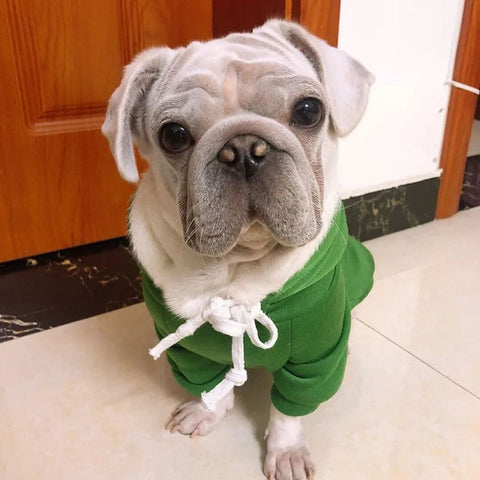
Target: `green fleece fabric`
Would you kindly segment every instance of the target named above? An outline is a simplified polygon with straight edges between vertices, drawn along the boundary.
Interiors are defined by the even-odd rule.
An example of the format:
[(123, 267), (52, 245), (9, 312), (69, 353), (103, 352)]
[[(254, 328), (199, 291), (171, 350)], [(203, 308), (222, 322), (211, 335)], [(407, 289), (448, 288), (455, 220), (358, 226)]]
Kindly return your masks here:
[[(342, 207), (336, 214), (326, 237), (304, 267), (290, 278), (279, 291), (268, 295), (261, 303), (263, 312), (273, 320), (278, 329), (278, 340), (271, 349), (265, 350), (255, 347), (245, 334), (244, 340), (246, 368), (264, 367), (273, 373), (274, 384), (271, 391), (272, 402), (279, 411), (290, 416), (305, 415), (315, 410), (320, 403), (329, 399), (340, 387), (344, 373), (347, 355), (347, 346), (351, 320), (351, 309), (365, 297), (372, 287), (374, 264), (372, 256), (364, 246), (348, 234), (345, 214)], [(231, 352), (231, 338), (213, 330), (210, 324), (205, 324), (194, 333), (169, 349), (167, 355), (176, 379), (186, 390), (196, 396), (215, 387), (223, 378), (232, 365)], [(166, 305), (161, 290), (156, 287), (150, 277), (143, 273), (143, 291), (146, 304), (154, 320), (156, 330), (160, 339), (175, 331), (185, 320), (174, 315)], [(257, 323), (260, 338), (263, 342), (269, 337), (266, 329)]]

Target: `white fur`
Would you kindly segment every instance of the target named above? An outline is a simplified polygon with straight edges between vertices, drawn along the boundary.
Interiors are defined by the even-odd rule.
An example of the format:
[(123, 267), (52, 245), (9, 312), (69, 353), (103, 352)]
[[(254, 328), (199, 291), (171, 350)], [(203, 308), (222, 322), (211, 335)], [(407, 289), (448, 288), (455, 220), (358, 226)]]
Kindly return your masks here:
[(269, 480), (280, 479), (290, 479), (301, 480), (309, 478), (313, 478), (315, 468), (311, 459), (309, 450), (304, 436), (300, 417), (290, 417), (279, 412), (272, 404), (269, 423), (266, 431), (267, 447), (267, 453), (264, 464), (264, 473)]
[(202, 401), (198, 400), (189, 401), (181, 405), (172, 413), (172, 417), (166, 427), (172, 433), (178, 432), (184, 435), (190, 435), (192, 438), (196, 436), (204, 436), (211, 432), (222, 418), (224, 418), (233, 407), (234, 403), (234, 396), (232, 391), (226, 397), (221, 400), (213, 412), (205, 407)]

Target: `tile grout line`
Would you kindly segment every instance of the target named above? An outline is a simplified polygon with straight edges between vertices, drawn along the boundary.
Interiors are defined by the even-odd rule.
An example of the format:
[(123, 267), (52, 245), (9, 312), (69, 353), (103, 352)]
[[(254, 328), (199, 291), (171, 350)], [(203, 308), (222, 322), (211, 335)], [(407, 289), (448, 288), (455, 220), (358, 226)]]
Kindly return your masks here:
[(446, 375), (416, 355), (382, 333), (366, 323), (358, 317), (353, 317), (358, 321), (367, 327), (381, 336), (388, 341), (393, 344), (431, 369), (463, 390), (478, 400), (480, 400), (480, 397), (475, 394), (456, 381)]

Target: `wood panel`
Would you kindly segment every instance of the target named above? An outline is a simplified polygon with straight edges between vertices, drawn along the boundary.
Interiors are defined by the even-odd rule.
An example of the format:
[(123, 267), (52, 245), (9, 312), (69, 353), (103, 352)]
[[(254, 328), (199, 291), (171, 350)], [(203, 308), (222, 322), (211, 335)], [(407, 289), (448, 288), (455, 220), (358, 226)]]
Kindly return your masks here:
[[(325, 39), (331, 46), (338, 46), (339, 21), (340, 15), (340, 0), (301, 0), (300, 5), (300, 23), (304, 26), (311, 32), (320, 38)], [(295, 5), (295, 0), (293, 0), (294, 4), (293, 13), (292, 17), (294, 18), (298, 11), (298, 5)]]
[(240, 1), (232, 0), (212, 0), (213, 12), (213, 33), (214, 37), (220, 37), (232, 32), (238, 32), (251, 31), (254, 27), (262, 25), (266, 21), (271, 18), (284, 18), (285, 14), (285, 0), (244, 0)]
[[(450, 97), (440, 164), (443, 171), (441, 178), (436, 217), (441, 218), (449, 217), (458, 211), (462, 187), (469, 142), (478, 96), (474, 93), (463, 90), (452, 86)], [(480, 63), (479, 59), (480, 45), (480, 0), (465, 0), (461, 30), (453, 76), (454, 80), (476, 88), (480, 87)]]
[[(129, 31), (137, 36), (137, 43), (135, 53), (148, 47), (166, 45), (173, 48), (187, 44), (195, 40), (209, 40), (212, 36), (212, 5), (210, 0), (185, 0), (179, 1), (157, 0), (121, 0), (122, 24), (130, 24)], [(119, 33), (122, 39), (122, 32)]]
[(0, 122), (0, 230), (2, 234), (0, 245), (0, 262), (125, 235), (126, 210), (133, 187), (120, 179), (105, 140), (99, 130), (109, 96), (119, 83), (123, 66), (137, 51), (154, 44), (178, 45), (196, 39), (210, 39), (212, 31), (211, 2), (207, 1), (170, 2), (166, 0), (108, 0), (101, 2), (90, 0), (4, 0), (0, 5), (0, 29), (3, 33), (0, 49), (0, 109), (4, 113)]
[[(71, 2), (53, 1), (54, 8), (45, 8), (44, 2), (32, 1), (26, 9), (24, 3), (13, 0), (6, 0), (10, 36), (25, 123), (33, 135), (66, 132), (92, 129), (99, 126), (106, 106), (105, 98), (108, 98), (109, 90), (117, 78), (118, 65), (123, 63), (125, 59), (120, 57), (118, 49), (108, 55), (102, 54), (103, 65), (101, 77), (92, 82), (92, 74), (97, 66), (98, 57), (88, 54), (99, 45), (108, 45), (109, 40), (117, 36), (116, 25), (112, 22), (106, 22), (103, 29), (97, 21), (90, 20), (106, 18), (109, 14), (118, 18), (118, 11), (112, 11), (112, 5), (107, 2), (90, 2), (86, 8), (80, 8), (82, 2), (78, 0)], [(113, 7), (119, 7), (115, 2)], [(72, 61), (76, 56), (78, 61)]]
[(288, 20), (294, 21), (300, 23), (301, 9), (301, 0), (286, 0), (285, 3), (285, 19)]

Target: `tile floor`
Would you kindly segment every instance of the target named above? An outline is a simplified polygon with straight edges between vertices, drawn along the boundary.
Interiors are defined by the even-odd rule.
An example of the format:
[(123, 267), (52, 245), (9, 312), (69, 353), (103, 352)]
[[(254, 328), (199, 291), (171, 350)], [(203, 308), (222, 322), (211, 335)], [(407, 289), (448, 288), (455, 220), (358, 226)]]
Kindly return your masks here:
[[(304, 420), (318, 472), (315, 478), (333, 480), (475, 480), (480, 476), (480, 207), (462, 212), (454, 218), (432, 223), (367, 242), (377, 261), (376, 283), (373, 292), (356, 311), (345, 382), (337, 395)], [(247, 385), (238, 392), (235, 411), (209, 437), (193, 439), (170, 434), (163, 429), (173, 408), (187, 397), (173, 380), (165, 360), (152, 361), (146, 351), (155, 341), (153, 327), (143, 303), (0, 344), (0, 476), (3, 480), (112, 479), (118, 480), (183, 479), (262, 479), (263, 431), (267, 418), (270, 377), (261, 370), (252, 372)]]

